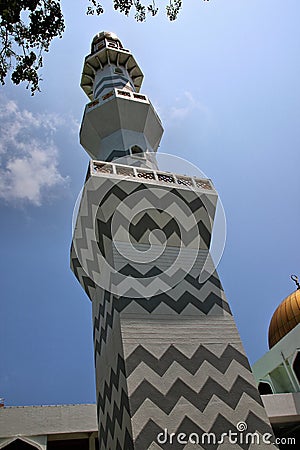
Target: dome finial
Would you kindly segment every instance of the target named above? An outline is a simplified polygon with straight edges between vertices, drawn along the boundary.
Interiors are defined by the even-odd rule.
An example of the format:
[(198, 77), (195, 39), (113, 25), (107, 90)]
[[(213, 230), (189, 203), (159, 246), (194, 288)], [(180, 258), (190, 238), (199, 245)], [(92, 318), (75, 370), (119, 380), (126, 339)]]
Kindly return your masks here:
[(295, 275), (291, 275), (291, 279), (295, 282), (297, 286), (297, 290), (299, 290), (300, 288), (300, 284), (298, 278), (299, 277)]

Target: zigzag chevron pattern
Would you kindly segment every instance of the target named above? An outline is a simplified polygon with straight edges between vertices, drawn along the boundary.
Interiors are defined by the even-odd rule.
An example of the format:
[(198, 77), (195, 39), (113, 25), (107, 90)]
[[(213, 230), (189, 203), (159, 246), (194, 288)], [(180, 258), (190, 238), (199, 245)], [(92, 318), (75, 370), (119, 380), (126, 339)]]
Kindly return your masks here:
[(113, 305), (112, 296), (109, 292), (103, 290), (103, 302), (99, 303), (99, 307), (97, 313), (94, 317), (94, 342), (95, 362), (96, 360), (97, 354), (101, 355), (102, 344), (106, 343), (109, 332), (113, 329), (114, 318), (116, 311)]
[(95, 289), (96, 287), (95, 283), (91, 278), (87, 276), (85, 271), (83, 270), (81, 265), (76, 255), (73, 244), (72, 243), (71, 250), (71, 268), (74, 274), (82, 286), (89, 298), (92, 299), (94, 296)]
[[(132, 433), (131, 428), (131, 415), (129, 409), (129, 404), (124, 360), (122, 354), (122, 346), (119, 328), (118, 324), (120, 319), (118, 314), (113, 307), (112, 296), (110, 293), (98, 290), (97, 295), (93, 300), (94, 330), (95, 354), (96, 378), (97, 390), (98, 394), (97, 399), (97, 410), (99, 425), (99, 444), (101, 450), (126, 448), (133, 449)], [(97, 347), (97, 343), (106, 344), (103, 349)], [(114, 345), (116, 339), (119, 342), (119, 346)], [(101, 353), (101, 357), (99, 357), (98, 349)], [(103, 359), (106, 363), (103, 367)]]
[(128, 395), (123, 389), (119, 389), (118, 395), (118, 399), (113, 398), (111, 403), (107, 405), (103, 413), (100, 408), (98, 413), (100, 437), (100, 448), (104, 450), (111, 448), (124, 448), (129, 449), (133, 448), (133, 442), (130, 423), (130, 417), (128, 405)]
[(212, 379), (221, 385), (225, 389), (229, 391), (231, 389), (233, 381), (238, 375), (252, 385), (252, 376), (248, 369), (246, 369), (239, 365), (236, 361), (232, 361), (224, 374), (205, 360), (194, 374), (193, 374), (184, 368), (175, 360), (171, 365), (169, 369), (165, 372), (163, 376), (159, 376), (156, 371), (149, 368), (146, 363), (141, 363), (132, 375), (127, 377), (128, 392), (130, 396), (141, 385), (141, 380), (146, 379), (151, 385), (159, 388), (162, 395), (167, 395), (174, 383), (175, 378), (182, 381), (192, 389), (192, 390), (197, 391), (205, 385), (209, 379)]
[[(122, 189), (120, 184), (113, 186), (105, 196), (99, 206), (103, 215), (103, 219), (98, 222), (98, 226), (101, 232), (99, 236), (100, 242), (100, 247), (103, 247), (101, 240), (101, 234), (111, 239), (111, 220), (114, 216), (119, 228), (126, 227), (131, 208), (133, 208), (138, 197), (140, 211), (146, 211), (142, 216), (140, 212), (138, 223), (131, 223), (129, 232), (134, 240), (141, 242), (142, 237), (149, 231), (156, 229), (160, 229), (166, 232), (169, 236), (174, 233), (180, 236), (180, 240), (186, 245), (200, 235), (207, 248), (209, 247), (211, 234), (211, 219), (208, 214), (207, 209), (207, 202), (203, 203), (199, 197), (192, 191), (187, 191), (186, 196), (191, 198), (185, 198), (175, 189), (168, 191), (162, 196), (158, 197), (158, 192), (164, 190), (158, 187), (148, 186), (141, 184), (129, 194)], [(193, 226), (186, 229), (181, 222), (180, 229), (178, 222), (167, 214), (169, 209), (174, 213), (175, 201), (178, 201), (178, 213), (192, 220)], [(122, 202), (122, 213), (115, 208), (113, 212), (111, 209), (112, 201), (115, 205)], [(184, 211), (180, 205), (186, 205)], [(127, 209), (129, 214), (124, 215)], [(213, 208), (210, 203), (208, 207)]]
[[(171, 432), (179, 429), (181, 419), (185, 416), (196, 422), (205, 432), (209, 431), (211, 425), (220, 413), (229, 420), (234, 430), (240, 421), (240, 417), (245, 418), (250, 410), (260, 418), (263, 412), (263, 407), (258, 405), (253, 399), (245, 394), (234, 410), (225, 403), (215, 401), (213, 397), (203, 412), (199, 411), (193, 404), (191, 404), (183, 397), (179, 399), (176, 405), (170, 413), (166, 414), (148, 398), (132, 419), (135, 425), (134, 430), (134, 438), (142, 431), (150, 417), (160, 426), (167, 429)], [(247, 411), (245, 406), (247, 402)]]
[[(208, 431), (203, 430), (198, 424), (187, 417), (184, 418), (177, 429), (173, 431), (176, 434), (183, 432), (188, 436), (193, 434), (193, 439), (195, 439), (195, 434), (201, 438), (206, 433), (213, 433), (217, 436), (217, 440), (219, 440), (223, 432), (230, 430), (235, 431), (235, 426), (226, 418), (222, 414), (218, 414), (211, 427)], [(158, 425), (151, 418), (135, 440), (136, 448), (142, 449), (146, 449), (150, 448), (152, 443), (157, 441), (157, 435), (165, 430)], [(248, 425), (247, 431), (255, 433), (254, 432), (260, 429), (260, 435), (270, 432), (270, 428), (261, 418), (250, 412), (246, 418), (245, 416), (245, 421)], [(203, 444), (189, 446), (188, 448), (201, 448), (205, 450), (214, 450), (218, 448), (227, 450), (233, 448), (233, 444), (218, 444), (218, 442), (214, 443), (212, 439), (208, 443), (208, 437), (206, 437)], [(168, 443), (159, 445), (158, 444), (155, 448), (167, 450), (181, 450), (186, 447), (174, 440), (170, 440), (170, 436), (168, 433)], [(251, 442), (249, 443), (238, 443), (234, 444), (234, 448), (241, 448), (246, 450), (252, 447)], [(274, 445), (262, 444), (258, 446), (254, 444), (253, 448), (274, 448)]]
[(157, 358), (145, 348), (141, 344), (127, 357), (126, 362), (127, 375), (130, 376), (133, 371), (143, 362), (160, 376), (164, 375), (169, 368), (175, 361), (182, 367), (194, 375), (204, 362), (207, 361), (223, 374), (226, 372), (230, 364), (235, 360), (244, 367), (250, 370), (249, 364), (246, 356), (231, 345), (227, 345), (220, 358), (218, 357), (208, 349), (208, 348), (201, 344), (191, 358), (186, 356), (173, 345), (172, 344), (160, 358)]
[[(150, 399), (163, 411), (167, 414), (171, 412), (181, 397), (183, 397), (200, 411), (203, 412), (210, 401), (212, 395), (216, 396), (234, 410), (240, 400), (241, 396), (245, 393), (258, 402), (258, 397), (256, 388), (244, 379), (238, 376), (229, 392), (216, 381), (210, 378), (205, 383), (203, 387), (197, 392), (192, 389), (179, 379), (176, 380), (165, 396), (155, 387), (145, 380), (139, 385), (135, 392), (131, 395), (130, 404), (132, 414), (135, 414), (146, 399)], [(207, 395), (211, 392), (211, 396)]]
[[(193, 445), (183, 445), (176, 442), (160, 444), (156, 436), (167, 428), (169, 433), (214, 433), (218, 436), (230, 429), (235, 431), (237, 422), (244, 420), (249, 430), (261, 434), (271, 431), (245, 355), (215, 267), (205, 282), (199, 282), (199, 274), (208, 255), (216, 200), (215, 196), (200, 197), (188, 189), (160, 187), (125, 179), (114, 182), (112, 178), (92, 177), (87, 182), (78, 217), (71, 254), (71, 263), (74, 273), (92, 301), (93, 312), (97, 399), (100, 450), (178, 450), (195, 448), (229, 450), (230, 443), (208, 443)], [(156, 230), (163, 231), (166, 241), (165, 253), (147, 263), (134, 258), (136, 252), (148, 254), (149, 236)], [(109, 275), (118, 292), (103, 288), (95, 283), (94, 276), (102, 271), (99, 255), (104, 255), (120, 276)], [(139, 286), (143, 286), (145, 292), (151, 292), (154, 283), (166, 288), (151, 295), (140, 295)], [(126, 217), (138, 204), (142, 210), (128, 222)], [(187, 247), (180, 264), (176, 264), (182, 242)], [(240, 443), (235, 446), (246, 450), (254, 448), (252, 444)], [(274, 450), (274, 445), (259, 445), (262, 450)], [(188, 271), (180, 266), (192, 260)], [(141, 284), (126, 285), (131, 278)], [(163, 244), (158, 235), (155, 246), (159, 247)], [(130, 242), (125, 239), (126, 227)], [(185, 220), (179, 221), (183, 210)]]
[[(209, 314), (213, 307), (217, 305), (231, 315), (230, 307), (227, 302), (223, 299), (221, 295), (213, 291), (213, 289), (209, 292), (204, 300), (200, 301), (201, 290), (206, 290), (209, 283), (216, 286), (218, 290), (222, 289), (218, 278), (213, 274), (206, 283), (199, 283), (197, 278), (193, 278), (190, 274), (184, 277), (186, 284), (182, 282), (177, 288), (165, 293), (151, 297), (151, 302), (147, 299), (142, 299), (138, 298), (138, 293), (134, 292), (133, 299), (129, 297), (121, 297), (117, 300), (114, 296), (115, 307), (119, 312), (123, 311), (129, 305), (133, 302), (137, 304), (151, 314), (161, 303), (166, 304), (171, 310), (177, 313), (181, 313), (187, 306), (191, 304), (200, 311), (205, 314)], [(85, 273), (82, 269), (77, 258), (72, 258), (72, 268), (76, 276), (82, 285), (89, 298), (93, 297), (89, 289), (95, 289), (95, 284)], [(125, 275), (134, 275), (142, 278), (143, 274), (132, 268), (130, 264), (125, 266), (121, 272)], [(159, 268), (154, 267), (144, 274), (145, 278), (154, 276), (162, 273)], [(79, 268), (83, 274), (79, 275)]]
[[(126, 378), (125, 368), (125, 364), (123, 359), (119, 354), (117, 357), (116, 372), (112, 368), (110, 371), (110, 375), (109, 379), (104, 381), (103, 386), (102, 393), (99, 393), (98, 397), (97, 406), (98, 415), (100, 407), (103, 413), (105, 410), (106, 402), (111, 403), (112, 397), (113, 387), (117, 391), (119, 390), (120, 380), (120, 376), (122, 375)], [(124, 399), (119, 403), (129, 411), (128, 398), (127, 394), (124, 398), (124, 392), (122, 392), (120, 397)], [(120, 406), (119, 414), (116, 418), (120, 426), (122, 425), (122, 411)]]
[[(231, 314), (230, 308), (227, 302), (213, 292), (209, 293), (205, 299), (201, 301), (187, 290), (185, 290), (176, 301), (172, 296), (174, 289), (169, 292), (154, 296), (150, 299), (141, 299), (137, 298), (131, 299), (128, 297), (120, 297), (119, 302), (116, 303), (116, 307), (119, 312), (124, 311), (132, 303), (140, 306), (149, 313), (152, 313), (159, 305), (163, 304), (169, 307), (170, 311), (179, 314), (183, 312), (187, 306), (193, 305), (195, 309), (202, 312), (203, 314), (208, 315), (216, 305), (223, 311), (225, 311)], [(137, 296), (137, 292), (133, 292), (133, 296)], [(127, 295), (130, 295), (130, 290)]]
[[(84, 207), (88, 209), (84, 214), (80, 213), (78, 217), (77, 225), (74, 236), (74, 240), (77, 252), (81, 252), (89, 247), (87, 240), (87, 230), (94, 230), (95, 223), (94, 210), (101, 207), (101, 217), (98, 217), (100, 232), (98, 238), (101, 251), (105, 254), (104, 245), (102, 241), (104, 235), (111, 241), (111, 233), (110, 220), (118, 205), (127, 202), (130, 209), (130, 198), (136, 201), (135, 194), (141, 194), (142, 202), (141, 208), (149, 206), (166, 210), (169, 208), (174, 209), (174, 199), (178, 199), (182, 204), (186, 206), (184, 212), (179, 205), (178, 209), (179, 212), (189, 219), (192, 218), (198, 229), (196, 236), (200, 235), (202, 241), (207, 249), (210, 241), (211, 227), (215, 207), (211, 201), (207, 198), (204, 205), (201, 199), (193, 191), (180, 189), (171, 189), (166, 192), (159, 185), (153, 193), (153, 186), (148, 186), (144, 183), (140, 184), (128, 181), (120, 181), (116, 184), (101, 178), (95, 179), (93, 177), (87, 182), (84, 194), (86, 201)], [(185, 245), (189, 244), (194, 237), (192, 229), (185, 229), (181, 223), (181, 229), (182, 233), (181, 240)], [(98, 252), (96, 247), (92, 252), (89, 259), (90, 270), (93, 270), (92, 261), (97, 262), (95, 251)], [(117, 226), (122, 227), (123, 223), (127, 223), (127, 219), (120, 214)], [(161, 229), (160, 223), (156, 223), (156, 228)], [(158, 197), (157, 192), (164, 193)], [(100, 185), (95, 188), (95, 182)], [(146, 222), (142, 222), (144, 226)], [(78, 255), (80, 259), (82, 255)]]

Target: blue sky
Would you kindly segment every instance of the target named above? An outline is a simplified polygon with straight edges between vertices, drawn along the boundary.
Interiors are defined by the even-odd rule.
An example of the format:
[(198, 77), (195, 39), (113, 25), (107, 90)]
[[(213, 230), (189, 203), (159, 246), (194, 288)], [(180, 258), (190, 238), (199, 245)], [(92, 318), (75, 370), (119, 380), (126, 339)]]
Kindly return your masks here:
[(246, 351), (252, 364), (267, 350), (267, 330), (272, 313), (283, 298), (295, 288), (289, 277), (292, 273), (300, 274), (299, 242), (300, 92), (300, 32), (299, 23), (300, 5), (298, 0), (236, 0), (186, 1), (177, 22), (169, 23), (163, 13), (140, 24), (115, 12), (106, 0), (107, 12), (100, 18), (85, 16), (86, 1), (63, 0), (62, 4), (66, 22), (64, 37), (53, 42), (42, 72), (41, 93), (32, 98), (29, 91), (9, 84), (0, 88), (0, 167), (1, 261), (0, 396), (5, 397), (7, 405), (16, 405), (95, 402), (91, 305), (69, 268), (72, 211), (85, 176), (88, 158), (78, 142), (78, 132), (86, 98), (79, 85), (83, 61), (94, 35), (101, 30), (113, 30), (135, 56), (145, 75), (142, 91), (147, 94), (159, 112), (165, 131), (160, 150), (182, 157), (194, 164), (213, 180), (223, 204), (227, 220), (227, 240), (224, 254), (218, 269)]

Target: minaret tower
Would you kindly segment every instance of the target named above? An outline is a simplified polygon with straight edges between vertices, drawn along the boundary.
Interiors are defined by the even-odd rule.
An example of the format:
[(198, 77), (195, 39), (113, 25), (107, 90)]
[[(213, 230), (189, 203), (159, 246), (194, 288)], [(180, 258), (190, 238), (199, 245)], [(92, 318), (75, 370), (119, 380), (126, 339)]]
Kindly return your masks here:
[(146, 95), (139, 92), (144, 76), (129, 50), (125, 49), (116, 35), (103, 31), (93, 39), (91, 53), (85, 58), (81, 86), (90, 99), (85, 109), (80, 135), (80, 142), (91, 158), (75, 224), (71, 253), (71, 268), (92, 302), (93, 314), (99, 444), (100, 450), (193, 449), (231, 449), (233, 442), (237, 448), (273, 449), (274, 445), (265, 442), (272, 433), (218, 275), (210, 258), (209, 251), (217, 195), (211, 180), (159, 171), (155, 156), (163, 131), (160, 119)]

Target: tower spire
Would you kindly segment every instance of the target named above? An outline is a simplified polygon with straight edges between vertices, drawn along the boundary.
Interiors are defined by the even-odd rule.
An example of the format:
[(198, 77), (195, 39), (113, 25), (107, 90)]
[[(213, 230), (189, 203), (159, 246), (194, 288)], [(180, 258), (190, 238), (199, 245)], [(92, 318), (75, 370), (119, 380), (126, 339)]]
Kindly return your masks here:
[(300, 284), (298, 278), (299, 277), (295, 275), (291, 275), (291, 278), (295, 283), (297, 287), (297, 291), (298, 290), (300, 289)]
[(80, 132), (80, 142), (91, 158), (97, 160), (112, 161), (123, 157), (123, 163), (153, 168), (157, 167), (154, 154), (157, 150), (163, 133), (163, 128), (159, 118), (147, 96), (139, 93), (143, 78), (142, 71), (130, 51), (124, 48), (120, 40), (113, 32), (101, 32), (94, 37), (91, 48), (91, 52), (85, 59), (82, 75), (81, 86), (91, 101), (86, 106)]

